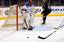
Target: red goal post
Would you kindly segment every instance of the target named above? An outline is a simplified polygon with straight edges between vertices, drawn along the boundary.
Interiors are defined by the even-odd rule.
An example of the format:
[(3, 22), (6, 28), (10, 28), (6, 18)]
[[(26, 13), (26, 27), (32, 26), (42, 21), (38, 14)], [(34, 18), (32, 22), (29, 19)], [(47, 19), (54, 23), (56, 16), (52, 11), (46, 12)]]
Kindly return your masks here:
[(16, 30), (18, 30), (18, 5), (16, 5), (16, 28), (17, 26)]

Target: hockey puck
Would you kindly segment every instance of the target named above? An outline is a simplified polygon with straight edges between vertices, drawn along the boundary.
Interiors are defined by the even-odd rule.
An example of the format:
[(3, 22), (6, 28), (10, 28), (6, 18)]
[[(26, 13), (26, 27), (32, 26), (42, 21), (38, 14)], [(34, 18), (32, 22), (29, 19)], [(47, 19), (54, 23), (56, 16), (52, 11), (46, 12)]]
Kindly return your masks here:
[(28, 36), (27, 38), (29, 38)]

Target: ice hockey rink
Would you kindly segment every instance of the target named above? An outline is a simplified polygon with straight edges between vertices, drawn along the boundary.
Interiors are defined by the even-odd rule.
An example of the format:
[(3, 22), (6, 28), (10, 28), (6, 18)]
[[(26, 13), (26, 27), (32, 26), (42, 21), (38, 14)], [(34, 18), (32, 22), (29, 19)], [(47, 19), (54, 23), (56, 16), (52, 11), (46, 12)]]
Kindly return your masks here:
[[(62, 16), (58, 16), (60, 17), (56, 16), (57, 17), (52, 16), (53, 17), (47, 17), (46, 24), (45, 25), (41, 25), (41, 17), (38, 17), (34, 18), (33, 24), (34, 28), (32, 31), (28, 30), (23, 30), (21, 29), (17, 31), (15, 30), (0, 30), (0, 42), (64, 42), (64, 27), (63, 27), (58, 30), (53, 34), (47, 38), (43, 40), (44, 39), (39, 39), (38, 36), (40, 36), (45, 37), (51, 33), (56, 30), (55, 27), (58, 28), (61, 23), (64, 24), (64, 17)], [(13, 26), (11, 27), (7, 27), (10, 28), (15, 28)], [(21, 28), (21, 27), (20, 26), (20, 28)]]

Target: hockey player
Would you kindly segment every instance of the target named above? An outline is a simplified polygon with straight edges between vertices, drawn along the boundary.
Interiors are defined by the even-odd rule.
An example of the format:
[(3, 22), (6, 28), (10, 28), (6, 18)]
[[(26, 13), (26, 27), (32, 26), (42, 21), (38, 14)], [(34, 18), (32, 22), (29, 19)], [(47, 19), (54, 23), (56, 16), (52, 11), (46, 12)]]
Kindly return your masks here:
[(31, 26), (31, 22), (32, 16), (31, 18), (32, 14), (32, 10), (33, 6), (31, 4), (27, 3), (23, 6), (22, 11), (22, 13), (25, 26), (22, 28), (25, 29), (32, 30), (34, 28)]
[(43, 20), (42, 24), (45, 24), (47, 15), (51, 12), (50, 6), (49, 8), (48, 6), (48, 2), (46, 1), (42, 7), (44, 10), (40, 13), (43, 14), (42, 19)]

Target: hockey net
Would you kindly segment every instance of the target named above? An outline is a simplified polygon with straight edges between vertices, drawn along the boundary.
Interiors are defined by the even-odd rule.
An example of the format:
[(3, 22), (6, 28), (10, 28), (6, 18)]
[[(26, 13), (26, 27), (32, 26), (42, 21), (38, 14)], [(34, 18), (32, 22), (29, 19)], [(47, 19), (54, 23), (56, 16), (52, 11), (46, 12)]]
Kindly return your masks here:
[[(6, 11), (2, 12), (0, 10), (1, 18), (0, 16), (1, 19), (0, 20), (3, 21), (0, 27), (0, 30), (17, 30), (22, 28), (21, 24), (22, 26), (22, 23), (21, 14), (17, 5), (15, 5), (8, 7), (0, 9), (3, 11), (4, 10)], [(3, 13), (3, 14), (2, 15), (2, 13)]]

